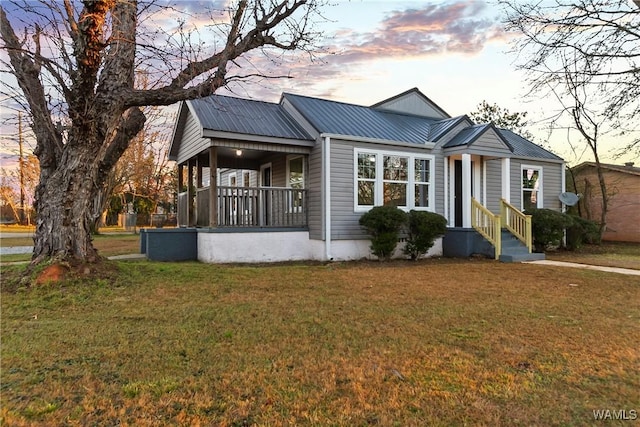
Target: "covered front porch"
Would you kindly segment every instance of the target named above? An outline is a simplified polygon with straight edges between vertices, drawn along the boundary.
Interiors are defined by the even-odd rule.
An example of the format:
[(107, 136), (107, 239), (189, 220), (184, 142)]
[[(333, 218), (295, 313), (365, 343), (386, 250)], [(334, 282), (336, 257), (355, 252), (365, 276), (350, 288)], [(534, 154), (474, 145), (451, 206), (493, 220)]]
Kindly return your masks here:
[(211, 147), (178, 165), (178, 226), (235, 229), (260, 229), (269, 230), (287, 228), (305, 229), (308, 224), (308, 191), (305, 187), (308, 156), (305, 149), (298, 149), (291, 153), (287, 153), (262, 150), (248, 149), (238, 143), (235, 147)]

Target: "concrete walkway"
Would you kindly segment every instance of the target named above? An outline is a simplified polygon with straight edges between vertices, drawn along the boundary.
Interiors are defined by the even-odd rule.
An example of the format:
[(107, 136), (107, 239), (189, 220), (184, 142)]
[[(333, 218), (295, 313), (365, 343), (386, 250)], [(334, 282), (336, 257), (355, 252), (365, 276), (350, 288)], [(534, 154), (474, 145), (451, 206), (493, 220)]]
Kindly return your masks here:
[(529, 261), (524, 263), (532, 264), (565, 267), (574, 268), (578, 268), (601, 271), (617, 273), (621, 274), (632, 275), (640, 276), (640, 270), (629, 269), (623, 268), (614, 267), (598, 266), (583, 264), (567, 262), (556, 261), (548, 260), (540, 260), (536, 261)]
[(26, 254), (33, 252), (33, 246), (14, 246), (10, 247), (0, 247), (0, 255)]

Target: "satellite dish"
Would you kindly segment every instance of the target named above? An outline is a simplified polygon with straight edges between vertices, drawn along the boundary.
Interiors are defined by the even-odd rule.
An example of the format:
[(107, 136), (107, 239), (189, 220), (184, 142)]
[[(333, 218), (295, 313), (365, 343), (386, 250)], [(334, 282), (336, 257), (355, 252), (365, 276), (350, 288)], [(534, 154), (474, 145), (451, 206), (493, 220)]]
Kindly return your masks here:
[(579, 197), (577, 194), (570, 192), (564, 192), (559, 195), (559, 200), (564, 204), (568, 206), (573, 206), (579, 201)]

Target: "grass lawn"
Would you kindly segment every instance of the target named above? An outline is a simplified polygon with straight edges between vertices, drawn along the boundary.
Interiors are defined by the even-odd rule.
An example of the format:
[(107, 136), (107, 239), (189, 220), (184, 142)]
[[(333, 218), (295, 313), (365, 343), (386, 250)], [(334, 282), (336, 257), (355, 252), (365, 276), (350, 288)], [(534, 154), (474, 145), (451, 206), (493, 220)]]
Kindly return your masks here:
[(528, 264), (503, 264), (488, 260), (431, 260), (411, 262), (252, 266), (220, 266), (191, 263), (120, 262), (113, 280), (81, 281), (17, 290), (10, 279), (19, 267), (3, 268), (1, 374), (1, 425), (118, 425), (141, 426), (178, 425), (257, 425), (438, 426), (467, 425), (578, 426), (595, 424), (593, 410), (640, 411), (640, 277)]

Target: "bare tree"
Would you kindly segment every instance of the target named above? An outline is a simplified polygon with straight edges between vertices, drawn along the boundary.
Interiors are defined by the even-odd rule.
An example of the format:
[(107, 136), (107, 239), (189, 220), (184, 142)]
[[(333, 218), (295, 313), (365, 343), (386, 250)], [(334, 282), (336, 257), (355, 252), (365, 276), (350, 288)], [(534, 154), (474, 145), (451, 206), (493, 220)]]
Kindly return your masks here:
[(601, 211), (599, 221), (599, 232), (601, 238), (606, 228), (606, 220), (608, 209), (609, 195), (600, 160), (599, 147), (598, 145), (601, 134), (602, 122), (607, 121), (606, 117), (598, 116), (599, 113), (589, 110), (589, 97), (588, 90), (579, 79), (579, 74), (570, 68), (575, 64), (570, 64), (565, 60), (565, 73), (563, 78), (565, 82), (566, 90), (573, 105), (568, 105), (564, 110), (570, 112), (576, 130), (577, 129), (589, 148), (595, 160), (596, 170), (601, 193)]
[[(637, 121), (640, 116), (640, 32), (640, 6), (628, 0), (555, 0), (550, 2), (510, 0), (498, 1), (505, 8), (507, 29), (515, 33), (517, 37), (513, 50), (518, 54), (518, 67), (527, 73), (531, 90), (530, 95), (536, 97), (545, 96), (548, 92), (565, 93), (567, 70), (571, 70), (575, 82), (592, 94), (590, 109), (598, 109), (608, 120), (608, 127), (628, 136), (629, 132), (638, 131)], [(640, 150), (639, 139), (635, 135), (622, 151)]]
[[(162, 6), (140, 0), (87, 0), (80, 2), (21, 1), (3, 2), (0, 8), (0, 37), (10, 62), (4, 64), (13, 75), (27, 102), (37, 143), (35, 153), (40, 161), (40, 179), (36, 194), (37, 219), (32, 266), (47, 259), (84, 263), (96, 262), (100, 259), (92, 244), (90, 231), (96, 215), (95, 199), (117, 161), (144, 125), (146, 118), (142, 107), (152, 105), (169, 105), (182, 100), (208, 96), (231, 81), (252, 75), (236, 66), (239, 59), (250, 52), (281, 52), (312, 49), (315, 36), (312, 25), (318, 16), (319, 0), (240, 0), (214, 3), (226, 8), (220, 20), (220, 10), (208, 9), (209, 20), (195, 30), (204, 31), (205, 27), (217, 32), (219, 38), (209, 42), (197, 40), (194, 33), (187, 33), (191, 20), (185, 19), (172, 29), (164, 27), (159, 19), (179, 13), (163, 2)], [(139, 89), (134, 84), (135, 69), (157, 70), (155, 87)], [(154, 11), (165, 15), (153, 15)]]
[[(557, 100), (560, 109), (549, 108), (548, 122), (551, 130), (563, 128), (571, 135), (571, 130), (577, 131), (585, 145), (584, 149), (594, 157), (601, 194), (602, 211), (599, 219), (601, 236), (605, 229), (609, 196), (600, 162), (601, 139), (606, 133), (630, 136), (632, 141), (622, 148), (622, 153), (640, 149), (637, 122), (640, 117), (640, 30), (640, 7), (626, 0), (556, 0), (552, 2), (522, 2), (514, 0), (502, 0), (501, 4), (507, 12), (507, 27), (521, 36), (516, 39), (514, 49), (521, 59), (518, 67), (526, 71), (531, 89), (530, 96), (537, 97), (551, 95)], [(573, 151), (577, 151), (575, 143), (568, 136), (568, 141)]]

